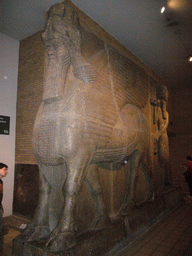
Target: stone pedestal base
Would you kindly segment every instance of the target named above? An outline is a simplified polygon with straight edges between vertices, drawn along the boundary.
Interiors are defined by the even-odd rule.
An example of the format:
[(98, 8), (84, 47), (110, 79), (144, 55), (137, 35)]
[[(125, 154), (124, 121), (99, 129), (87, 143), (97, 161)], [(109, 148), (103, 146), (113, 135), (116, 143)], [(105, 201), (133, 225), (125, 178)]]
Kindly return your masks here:
[(78, 244), (66, 251), (62, 251), (55, 253), (48, 251), (45, 247), (45, 241), (41, 240), (34, 242), (30, 242), (24, 243), (18, 236), (13, 242), (13, 256), (51, 256), (55, 255), (60, 256), (87, 256), (112, 255), (125, 246), (136, 239), (141, 235), (150, 229), (150, 227), (156, 223), (181, 204), (183, 200), (182, 192), (180, 188), (171, 189), (151, 202), (146, 202), (134, 208), (131, 213), (119, 217), (118, 220), (111, 224), (108, 228), (95, 232), (91, 232), (79, 235), (78, 240)]

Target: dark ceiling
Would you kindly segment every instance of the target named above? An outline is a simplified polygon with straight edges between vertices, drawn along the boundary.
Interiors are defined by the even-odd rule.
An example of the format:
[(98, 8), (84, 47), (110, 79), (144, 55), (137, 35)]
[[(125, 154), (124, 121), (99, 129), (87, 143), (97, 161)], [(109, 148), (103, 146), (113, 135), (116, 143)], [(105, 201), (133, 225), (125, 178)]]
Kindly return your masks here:
[[(188, 58), (192, 53), (192, 0), (119, 0), (72, 0), (72, 2), (100, 25), (131, 51), (160, 76), (169, 84), (174, 87), (186, 87), (192, 85), (192, 62), (188, 62)], [(50, 6), (61, 1), (55, 0), (0, 0), (0, 32), (1, 32), (17, 40), (21, 40), (43, 29), (45, 22), (45, 15)], [(160, 10), (162, 6), (166, 7), (165, 13), (161, 14)]]

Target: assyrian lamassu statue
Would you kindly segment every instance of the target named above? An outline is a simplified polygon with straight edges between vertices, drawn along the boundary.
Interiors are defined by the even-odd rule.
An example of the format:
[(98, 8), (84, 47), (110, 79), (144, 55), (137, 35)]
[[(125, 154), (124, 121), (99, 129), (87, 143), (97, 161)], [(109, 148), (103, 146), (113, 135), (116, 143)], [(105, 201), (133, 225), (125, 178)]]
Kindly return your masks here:
[[(43, 37), (43, 41), (46, 53), (46, 62), (43, 98), (34, 125), (33, 148), (40, 170), (40, 200), (34, 218), (21, 237), (27, 241), (36, 240), (47, 236), (46, 247), (52, 251), (66, 250), (76, 244), (76, 214), (75, 209), (80, 191), (84, 181), (87, 183), (96, 205), (95, 219), (92, 228), (99, 229), (109, 225), (110, 219), (105, 208), (97, 173), (97, 167), (101, 166), (118, 168), (126, 161), (130, 161), (130, 171), (128, 178), (129, 188), (122, 209), (130, 210), (134, 201), (134, 190), (136, 177), (149, 146), (149, 131), (148, 122), (141, 109), (145, 106), (148, 99), (148, 86), (144, 70), (140, 69), (134, 64), (98, 38), (81, 27), (76, 14), (72, 7), (64, 2), (53, 6), (50, 10)], [(150, 170), (143, 170), (148, 178), (148, 200), (153, 194)]]

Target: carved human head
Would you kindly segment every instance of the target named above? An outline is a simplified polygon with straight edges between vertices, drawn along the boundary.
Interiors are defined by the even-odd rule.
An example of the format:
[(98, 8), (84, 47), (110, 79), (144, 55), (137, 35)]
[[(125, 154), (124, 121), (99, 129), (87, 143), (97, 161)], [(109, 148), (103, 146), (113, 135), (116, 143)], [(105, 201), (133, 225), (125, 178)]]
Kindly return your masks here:
[(79, 45), (80, 43), (79, 21), (77, 14), (73, 7), (67, 3), (67, 1), (61, 3), (53, 5), (50, 9), (48, 13), (48, 17), (45, 29), (42, 35), (43, 39), (43, 41), (49, 40), (53, 37), (57, 37), (61, 39), (66, 43), (64, 44), (72, 44)]
[(161, 84), (158, 84), (156, 87), (156, 93), (157, 99), (162, 99), (166, 101), (168, 101), (168, 90), (166, 86)]

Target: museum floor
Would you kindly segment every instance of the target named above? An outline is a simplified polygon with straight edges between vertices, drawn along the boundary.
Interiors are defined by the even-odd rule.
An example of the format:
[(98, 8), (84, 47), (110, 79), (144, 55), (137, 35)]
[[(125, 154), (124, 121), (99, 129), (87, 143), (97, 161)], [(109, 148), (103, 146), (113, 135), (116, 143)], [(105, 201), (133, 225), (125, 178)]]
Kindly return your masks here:
[[(120, 251), (114, 256), (169, 256), (173, 255), (178, 256), (192, 256), (192, 200), (188, 199), (187, 196), (184, 196), (185, 202), (178, 208), (153, 227), (153, 228), (144, 235), (138, 241), (133, 244), (128, 246)], [(16, 215), (14, 215), (4, 218), (4, 223), (5, 231), (2, 251), (0, 252), (0, 256), (12, 256), (12, 241), (15, 237), (19, 235), (21, 231), (20, 227), (21, 227), (28, 222), (28, 220)]]

